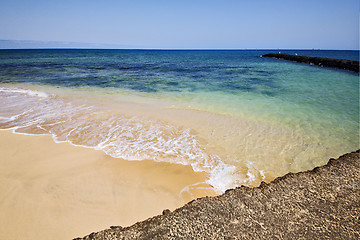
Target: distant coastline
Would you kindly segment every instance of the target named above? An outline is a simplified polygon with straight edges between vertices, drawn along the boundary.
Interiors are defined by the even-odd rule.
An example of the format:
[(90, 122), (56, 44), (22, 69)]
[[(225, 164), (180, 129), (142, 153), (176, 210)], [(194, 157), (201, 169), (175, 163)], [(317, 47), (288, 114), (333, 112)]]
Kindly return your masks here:
[(133, 48), (134, 46), (125, 45), (117, 44), (113, 44), (91, 43), (78, 42), (56, 41), (45, 41), (23, 40), (8, 40), (0, 39), (0, 50), (4, 50), (27, 49), (82, 49), (124, 49)]
[(171, 47), (155, 45), (150, 46), (140, 45), (126, 44), (128, 43), (121, 44), (86, 42), (62, 41), (50, 41), (26, 40), (22, 40), (0, 39), (0, 50), (25, 50), (29, 49), (38, 50), (45, 50), (51, 49), (56, 50), (65, 49), (72, 49), (95, 50), (103, 49), (116, 50), (163, 50), (167, 51), (170, 50), (178, 51), (176, 50), (185, 51), (244, 51), (279, 51), (283, 52), (300, 51), (311, 51), (315, 52), (328, 51), (359, 51), (359, 49), (333, 49), (329, 48), (323, 49), (315, 48), (317, 49), (305, 48), (278, 48), (256, 47)]

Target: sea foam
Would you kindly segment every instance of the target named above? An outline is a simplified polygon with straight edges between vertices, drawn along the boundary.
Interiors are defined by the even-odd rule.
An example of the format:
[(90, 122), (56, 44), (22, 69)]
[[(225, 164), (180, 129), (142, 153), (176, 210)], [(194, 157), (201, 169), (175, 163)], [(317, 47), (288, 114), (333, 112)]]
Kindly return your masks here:
[(8, 88), (0, 87), (0, 92), (13, 93), (18, 93), (25, 94), (30, 96), (42, 98), (46, 98), (50, 96), (48, 94), (44, 92), (31, 90), (27, 89), (13, 88)]
[[(0, 92), (7, 93), (0, 96), (1, 100), (10, 107), (12, 115), (0, 118), (0, 129), (12, 129), (14, 133), (31, 135), (42, 134), (51, 134), (55, 142), (68, 142), (73, 145), (100, 150), (113, 157), (128, 160), (150, 160), (178, 164), (189, 165), (197, 172), (204, 171), (210, 174), (207, 183), (220, 193), (237, 185), (241, 176), (237, 175), (235, 166), (224, 163), (219, 156), (208, 154), (204, 146), (199, 143), (195, 134), (191, 134), (191, 129), (180, 129), (165, 122), (145, 119), (134, 116), (124, 116), (98, 107), (72, 103), (58, 97), (54, 97), (44, 92), (14, 88), (0, 88)], [(0, 116), (8, 112), (8, 108), (0, 109)], [(241, 179), (240, 184), (252, 179)]]

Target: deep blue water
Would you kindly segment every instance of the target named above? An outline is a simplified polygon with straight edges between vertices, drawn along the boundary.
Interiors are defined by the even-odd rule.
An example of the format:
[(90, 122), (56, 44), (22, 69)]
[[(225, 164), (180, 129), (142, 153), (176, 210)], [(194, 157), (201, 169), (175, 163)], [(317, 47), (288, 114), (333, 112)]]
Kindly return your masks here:
[[(0, 82), (5, 83), (13, 82), (57, 85), (70, 87), (93, 86), (105, 88), (124, 88), (142, 92), (175, 91), (187, 91), (192, 92), (202, 90), (232, 92), (240, 91), (257, 92), (265, 94), (274, 95), (280, 90), (276, 82), (276, 74), (280, 71), (266, 66), (267, 63), (277, 61), (272, 59), (263, 58), (259, 56), (269, 52), (273, 52), (278, 50), (254, 51), (213, 51), (157, 50), (0, 50)], [(321, 51), (288, 50), (280, 52), (303, 55), (350, 59), (358, 59), (358, 51)]]

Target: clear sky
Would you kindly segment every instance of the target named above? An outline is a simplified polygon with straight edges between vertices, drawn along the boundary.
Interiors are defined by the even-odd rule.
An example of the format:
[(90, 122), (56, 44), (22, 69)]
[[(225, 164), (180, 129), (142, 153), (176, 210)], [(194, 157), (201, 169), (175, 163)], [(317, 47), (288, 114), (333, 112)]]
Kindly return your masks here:
[(243, 49), (247, 48), (270, 49), (284, 48), (303, 49), (359, 49), (359, 0), (178, 0), (76, 0), (1, 0), (0, 9), (0, 40), (11, 40), (58, 41), (105, 44), (113, 44), (130, 48), (168, 48)]

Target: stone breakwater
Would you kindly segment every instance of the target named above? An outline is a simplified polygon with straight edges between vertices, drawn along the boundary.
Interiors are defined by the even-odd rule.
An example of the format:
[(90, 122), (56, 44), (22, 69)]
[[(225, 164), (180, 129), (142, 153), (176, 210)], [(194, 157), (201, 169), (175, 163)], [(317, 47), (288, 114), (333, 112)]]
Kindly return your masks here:
[(302, 56), (285, 54), (277, 53), (279, 54), (273, 53), (269, 54), (266, 54), (261, 57), (268, 57), (287, 60), (293, 61), (295, 62), (306, 63), (323, 67), (327, 67), (334, 68), (343, 69), (359, 73), (359, 61), (351, 60), (334, 59), (328, 58), (314, 57)]
[(267, 184), (263, 182), (259, 187), (253, 188), (242, 186), (235, 189), (228, 190), (220, 196), (199, 198), (174, 211), (164, 210), (162, 215), (156, 216), (128, 227), (113, 226), (108, 229), (78, 239), (96, 239), (100, 240), (121, 239), (360, 239), (360, 162), (359, 151), (346, 154), (336, 159), (330, 159), (326, 165), (305, 172), (295, 173), (290, 173)]

